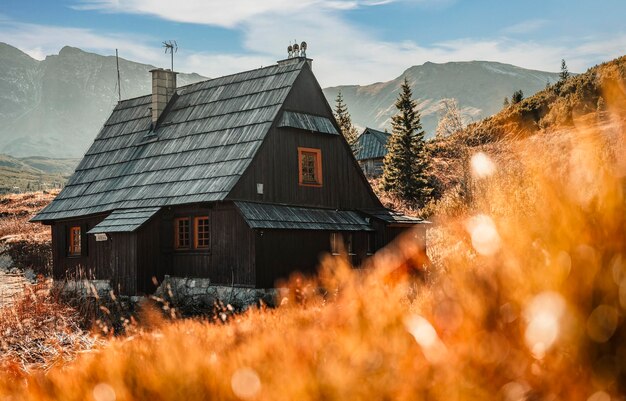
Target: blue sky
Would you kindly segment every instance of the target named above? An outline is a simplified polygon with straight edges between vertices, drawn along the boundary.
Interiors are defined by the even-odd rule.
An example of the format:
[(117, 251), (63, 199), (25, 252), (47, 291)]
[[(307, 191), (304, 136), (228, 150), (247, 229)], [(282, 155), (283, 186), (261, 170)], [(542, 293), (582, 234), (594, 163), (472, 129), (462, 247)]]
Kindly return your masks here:
[(38, 59), (57, 53), (65, 44), (107, 55), (114, 54), (116, 47), (124, 58), (166, 67), (169, 60), (160, 47), (162, 40), (176, 40), (181, 48), (175, 58), (175, 69), (213, 77), (270, 64), (286, 56), (286, 46), (295, 39), (309, 42), (308, 56), (314, 59), (314, 69), (322, 86), (345, 84), (364, 84), (393, 79), (407, 68), (428, 61), (437, 62), (479, 60), (497, 61), (542, 70), (557, 71), (563, 57), (572, 71), (580, 72), (593, 65), (626, 53), (626, 30), (622, 21), (626, 14), (626, 2), (614, 0), (591, 1), (563, 0), (523, 1), (467, 0), (92, 0), (2, 0), (0, 7), (0, 40), (17, 47)]

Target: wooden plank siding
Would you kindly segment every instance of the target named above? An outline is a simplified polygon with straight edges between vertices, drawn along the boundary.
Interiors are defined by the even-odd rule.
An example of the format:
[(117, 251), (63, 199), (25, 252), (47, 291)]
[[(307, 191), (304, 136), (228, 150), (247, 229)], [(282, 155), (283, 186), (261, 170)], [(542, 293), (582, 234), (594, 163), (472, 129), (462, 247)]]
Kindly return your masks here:
[[(88, 230), (92, 228), (105, 218), (104, 214), (100, 216), (70, 220), (55, 221), (51, 224), (52, 236), (53, 278), (59, 280), (82, 278), (104, 279), (108, 278), (111, 273), (110, 266), (110, 253), (109, 244), (102, 242), (96, 242), (94, 236), (86, 234)], [(77, 256), (69, 256), (68, 251), (69, 229), (74, 226), (81, 226), (81, 255)]]
[[(256, 284), (257, 288), (270, 288), (289, 278), (291, 274), (297, 272), (307, 275), (315, 274), (323, 257), (330, 254), (330, 236), (333, 231), (285, 230), (256, 230), (256, 257), (257, 279)], [(352, 234), (355, 255), (351, 256), (351, 262), (356, 266), (360, 265), (367, 257), (367, 232), (339, 232), (343, 235)]]
[(111, 243), (111, 263), (112, 275), (110, 278), (112, 287), (117, 293), (127, 295), (133, 295), (137, 293), (137, 233), (113, 233), (109, 234)]
[[(382, 207), (369, 185), (344, 139), (339, 135), (312, 132), (289, 127), (277, 128), (275, 123), (268, 133), (264, 142), (253, 160), (227, 198), (234, 200), (242, 200), (339, 209), (350, 209)], [(304, 112), (329, 118), (334, 123), (332, 111), (326, 102), (316, 80), (308, 68), (304, 68), (296, 81), (281, 110)], [(322, 157), (322, 187), (299, 186), (298, 147), (320, 149)], [(263, 194), (257, 194), (257, 183), (263, 184)]]
[[(212, 283), (226, 285), (255, 286), (254, 253), (254, 235), (232, 203), (218, 203), (216, 204), (204, 204), (166, 208), (162, 213), (162, 217), (157, 219), (162, 225), (160, 240), (163, 258), (163, 274), (179, 277), (191, 277), (210, 278)], [(174, 250), (174, 219), (178, 217), (188, 217), (192, 219), (198, 216), (205, 216), (209, 218), (211, 230), (210, 237), (210, 247), (205, 249)]]

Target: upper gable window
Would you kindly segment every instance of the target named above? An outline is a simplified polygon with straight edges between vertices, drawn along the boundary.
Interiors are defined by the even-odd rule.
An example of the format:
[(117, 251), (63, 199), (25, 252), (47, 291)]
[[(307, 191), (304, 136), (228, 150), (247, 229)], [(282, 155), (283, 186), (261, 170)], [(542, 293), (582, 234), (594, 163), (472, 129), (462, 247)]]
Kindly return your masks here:
[(81, 256), (81, 230), (80, 226), (71, 226), (69, 232), (69, 241), (68, 256)]
[(320, 149), (306, 148), (300, 148), (299, 146), (298, 151), (299, 175), (299, 184), (305, 186), (322, 186), (322, 168), (321, 151)]

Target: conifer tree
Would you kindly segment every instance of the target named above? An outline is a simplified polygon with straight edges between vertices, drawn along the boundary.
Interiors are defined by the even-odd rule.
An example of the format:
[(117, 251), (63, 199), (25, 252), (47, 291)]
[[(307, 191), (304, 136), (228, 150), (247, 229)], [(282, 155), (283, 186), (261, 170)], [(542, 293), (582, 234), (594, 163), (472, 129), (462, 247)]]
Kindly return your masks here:
[(508, 97), (505, 97), (503, 103), (503, 108), (506, 108), (510, 106), (510, 103)]
[(339, 91), (336, 98), (335, 103), (336, 101), (334, 113), (335, 118), (341, 130), (342, 134), (355, 153), (356, 149), (356, 146), (358, 135), (357, 129), (353, 126), (350, 115), (347, 109), (347, 105), (344, 103), (343, 98), (341, 91)]
[(511, 104), (516, 104), (522, 101), (524, 97), (523, 92), (521, 89), (520, 90), (514, 91), (514, 92), (511, 98)]
[(429, 201), (433, 190), (429, 183), (430, 161), (424, 138), (424, 132), (421, 125), (420, 116), (416, 103), (412, 98), (412, 92), (406, 77), (395, 104), (398, 111), (392, 118), (392, 133), (387, 146), (388, 152), (384, 159), (382, 186), (383, 184), (383, 189), (403, 200), (411, 206), (421, 208)]
[(570, 75), (565, 61), (566, 60), (562, 59), (561, 64), (561, 71), (559, 75), (560, 82), (562, 82), (568, 79)]

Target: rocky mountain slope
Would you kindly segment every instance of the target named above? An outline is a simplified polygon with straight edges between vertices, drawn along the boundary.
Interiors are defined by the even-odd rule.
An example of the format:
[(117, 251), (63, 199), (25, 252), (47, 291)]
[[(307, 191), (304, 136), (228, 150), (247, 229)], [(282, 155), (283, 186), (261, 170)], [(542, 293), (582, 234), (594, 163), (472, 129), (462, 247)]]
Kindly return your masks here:
[[(80, 157), (90, 144), (117, 101), (117, 84), (116, 61), (114, 56), (102, 56), (66, 46), (56, 55), (48, 56), (43, 62), (33, 59), (18, 49), (0, 42), (0, 130), (0, 152), (14, 156)], [(151, 85), (149, 70), (154, 66), (137, 63), (120, 58), (120, 67), (122, 98), (130, 98), (150, 93)], [(206, 79), (198, 74), (180, 74), (178, 84), (184, 85)]]
[(529, 96), (546, 87), (546, 83), (555, 83), (559, 74), (526, 69), (502, 63), (483, 61), (471, 62), (452, 62), (441, 64), (428, 62), (422, 65), (411, 67), (394, 80), (363, 86), (342, 86), (326, 88), (324, 92), (330, 104), (334, 105), (337, 92), (341, 92), (352, 116), (353, 122), (361, 127), (369, 126), (378, 129), (390, 129), (390, 119), (396, 110), (394, 105), (400, 85), (406, 76), (413, 90), (414, 98), (418, 100), (422, 118), (422, 124), (428, 137), (434, 135), (441, 107), (441, 99), (452, 98), (457, 100), (466, 123), (478, 121), (495, 113), (501, 109), (505, 97), (510, 97), (515, 90), (521, 89), (525, 95)]
[[(98, 55), (67, 46), (56, 55), (47, 56), (43, 61), (36, 60), (12, 46), (0, 42), (0, 148), (0, 153), (21, 157), (34, 155), (61, 158), (79, 158), (85, 152), (117, 101), (117, 82), (115, 57)], [(390, 118), (395, 112), (394, 103), (400, 83), (406, 76), (412, 84), (415, 96), (419, 101), (423, 124), (428, 136), (434, 134), (442, 98), (457, 98), (466, 122), (478, 121), (499, 111), (505, 96), (510, 96), (513, 91), (520, 89), (528, 96), (544, 88), (548, 82), (557, 82), (558, 74), (530, 70), (493, 62), (475, 61), (438, 64), (428, 63), (410, 68), (394, 80), (365, 86), (343, 86), (324, 89), (330, 105), (334, 105), (337, 92), (341, 90), (354, 122), (359, 127), (370, 126), (379, 129), (390, 128)], [(150, 92), (150, 76), (148, 72), (153, 66), (137, 63), (120, 58), (122, 99), (140, 96)], [(197, 74), (179, 74), (179, 86), (207, 79)]]

